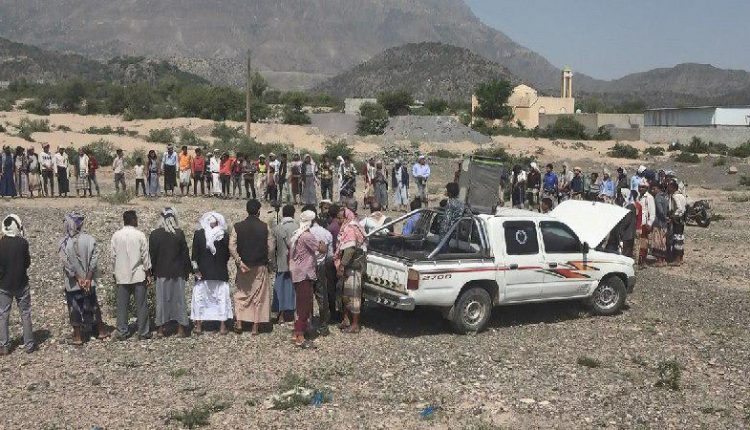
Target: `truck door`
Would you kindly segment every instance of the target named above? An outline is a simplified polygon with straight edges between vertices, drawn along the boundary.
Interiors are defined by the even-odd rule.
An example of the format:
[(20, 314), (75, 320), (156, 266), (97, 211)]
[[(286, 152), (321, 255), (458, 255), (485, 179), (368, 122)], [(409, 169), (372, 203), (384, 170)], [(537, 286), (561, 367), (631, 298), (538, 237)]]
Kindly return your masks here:
[(576, 234), (565, 224), (555, 221), (543, 221), (539, 223), (544, 247), (546, 266), (546, 277), (541, 296), (546, 299), (559, 298), (566, 298), (585, 295), (591, 280), (587, 268), (583, 265), (581, 249), (581, 243)]
[[(532, 221), (504, 221), (503, 226), (505, 251), (505, 261), (499, 265), (498, 277), (504, 275), (506, 288), (504, 301), (509, 302), (532, 300), (540, 298), (543, 284), (545, 280), (544, 265), (544, 258), (539, 245), (536, 224)], [(502, 280), (498, 278), (498, 282), (501, 286)]]

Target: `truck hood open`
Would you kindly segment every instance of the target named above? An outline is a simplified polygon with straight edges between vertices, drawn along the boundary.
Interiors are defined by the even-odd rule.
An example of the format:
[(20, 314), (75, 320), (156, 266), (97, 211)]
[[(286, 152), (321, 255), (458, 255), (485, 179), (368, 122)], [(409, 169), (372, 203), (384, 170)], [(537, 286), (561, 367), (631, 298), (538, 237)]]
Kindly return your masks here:
[(592, 249), (600, 245), (608, 235), (628, 213), (628, 210), (615, 205), (598, 202), (594, 202), (574, 200), (569, 200), (563, 202), (550, 212), (551, 216), (558, 219), (568, 225), (578, 236), (581, 241), (588, 243)]

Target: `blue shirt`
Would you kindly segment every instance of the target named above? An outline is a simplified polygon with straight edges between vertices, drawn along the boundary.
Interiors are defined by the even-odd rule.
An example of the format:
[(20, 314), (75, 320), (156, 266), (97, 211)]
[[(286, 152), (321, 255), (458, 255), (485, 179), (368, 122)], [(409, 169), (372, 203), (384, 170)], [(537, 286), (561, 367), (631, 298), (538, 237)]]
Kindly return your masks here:
[(178, 161), (177, 152), (172, 152), (171, 156), (168, 152), (165, 152), (162, 160), (163, 166), (176, 166)]
[(630, 184), (630, 189), (637, 192), (642, 178), (638, 175), (636, 174), (631, 177)]
[(545, 174), (543, 180), (543, 189), (547, 191), (556, 191), (558, 184), (558, 177), (555, 172), (549, 172)]
[(600, 191), (600, 195), (603, 195), (612, 198), (614, 198), (615, 194), (615, 187), (614, 183), (611, 178), (610, 179), (604, 180), (601, 185)]
[(410, 217), (406, 222), (402, 230), (402, 235), (409, 235), (414, 234), (417, 224), (421, 218), (421, 213), (417, 213)]

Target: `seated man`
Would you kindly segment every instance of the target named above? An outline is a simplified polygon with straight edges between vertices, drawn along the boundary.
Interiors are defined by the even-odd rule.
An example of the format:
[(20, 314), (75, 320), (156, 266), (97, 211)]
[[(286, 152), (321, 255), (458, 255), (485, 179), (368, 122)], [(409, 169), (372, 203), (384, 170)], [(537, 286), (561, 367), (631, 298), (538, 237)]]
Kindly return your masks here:
[[(417, 225), (421, 218), (421, 213), (417, 213), (408, 218), (402, 230), (402, 235), (406, 236), (414, 234), (416, 229)], [(412, 212), (417, 210), (421, 208), (422, 204), (421, 199), (418, 198), (413, 200), (410, 204), (410, 209)]]

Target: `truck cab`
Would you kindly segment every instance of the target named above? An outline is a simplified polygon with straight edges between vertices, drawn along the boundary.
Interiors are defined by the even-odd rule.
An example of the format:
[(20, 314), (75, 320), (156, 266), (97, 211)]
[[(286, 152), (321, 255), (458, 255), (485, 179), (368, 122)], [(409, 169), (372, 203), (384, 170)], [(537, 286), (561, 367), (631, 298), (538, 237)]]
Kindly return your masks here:
[(418, 306), (439, 307), (457, 332), (479, 331), (487, 326), (493, 306), (564, 300), (586, 300), (597, 314), (611, 315), (620, 311), (635, 283), (633, 263), (631, 258), (603, 251), (600, 246), (611, 231), (627, 213), (625, 209), (601, 203), (570, 201), (564, 202), (549, 215), (514, 209), (500, 209), (496, 215), (480, 215), (468, 214), (456, 222), (443, 238), (436, 233), (443, 213), (432, 209), (418, 210), (396, 220), (369, 235), (367, 267), (363, 281), (365, 298), (385, 306), (408, 311)]

